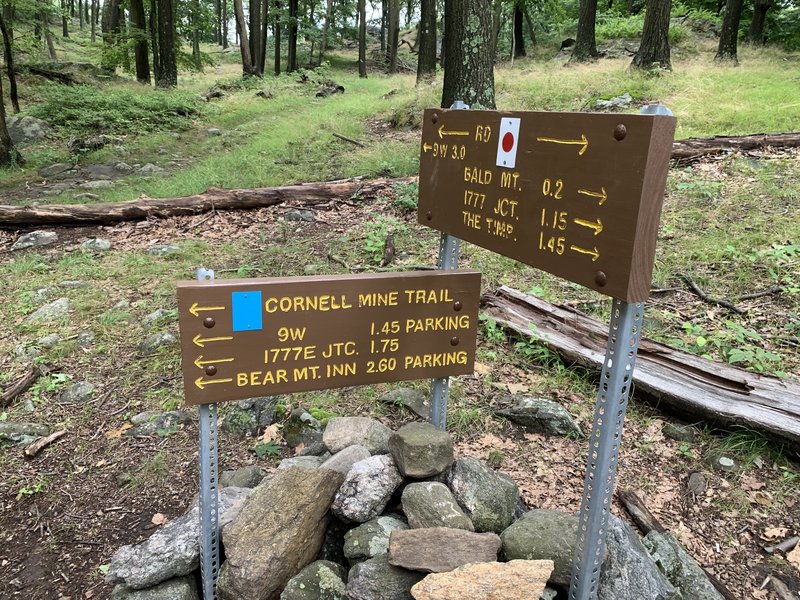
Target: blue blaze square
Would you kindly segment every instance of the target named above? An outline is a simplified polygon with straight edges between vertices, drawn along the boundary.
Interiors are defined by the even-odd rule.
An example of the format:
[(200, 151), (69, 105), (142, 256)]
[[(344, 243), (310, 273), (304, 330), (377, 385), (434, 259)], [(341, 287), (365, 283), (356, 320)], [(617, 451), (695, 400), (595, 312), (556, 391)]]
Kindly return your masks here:
[(249, 291), (247, 292), (232, 292), (232, 328), (234, 332), (239, 331), (257, 331), (262, 330), (263, 326), (262, 299), (262, 295), (260, 291)]

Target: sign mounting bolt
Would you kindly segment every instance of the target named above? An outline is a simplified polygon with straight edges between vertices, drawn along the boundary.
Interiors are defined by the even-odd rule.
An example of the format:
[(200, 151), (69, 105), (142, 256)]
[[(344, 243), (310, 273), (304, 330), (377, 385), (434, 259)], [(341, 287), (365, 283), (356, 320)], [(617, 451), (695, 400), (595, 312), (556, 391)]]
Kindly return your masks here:
[(460, 342), (459, 338), (456, 336), (455, 336), (451, 338), (450, 342), (451, 346), (457, 346)]
[(212, 376), (216, 374), (217, 372), (217, 367), (213, 365), (207, 365), (204, 370), (207, 375)]
[(616, 140), (621, 141), (626, 138), (627, 132), (627, 127), (623, 124), (618, 124), (614, 129), (613, 135)]
[(435, 124), (438, 122), (438, 113), (434, 113), (431, 118), (432, 123)]
[(432, 212), (428, 211), (427, 211), (426, 215), (426, 219), (429, 221), (433, 220), (432, 219)]
[(460, 301), (456, 301), (453, 303), (453, 307), (454, 311), (459, 312), (463, 307), (462, 302)]
[(602, 287), (606, 285), (607, 283), (607, 278), (606, 274), (602, 271), (598, 271), (595, 275), (595, 281), (597, 285)]
[(215, 325), (215, 319), (212, 317), (206, 317), (203, 321), (203, 325), (207, 328), (213, 328)]

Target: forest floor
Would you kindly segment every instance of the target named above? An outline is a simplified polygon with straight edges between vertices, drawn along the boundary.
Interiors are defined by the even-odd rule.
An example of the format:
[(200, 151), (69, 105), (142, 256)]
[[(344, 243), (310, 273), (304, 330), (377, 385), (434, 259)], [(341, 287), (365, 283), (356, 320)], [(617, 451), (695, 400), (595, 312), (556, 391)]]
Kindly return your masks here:
[[(398, 184), (374, 199), (351, 198), (312, 210), (313, 221), (290, 220), (291, 205), (94, 227), (53, 228), (59, 241), (44, 248), (10, 253), (10, 246), (26, 229), (0, 231), (0, 386), (5, 388), (29, 368), (25, 348), (33, 347), (52, 370), (0, 414), (0, 421), (42, 423), (68, 433), (32, 459), (15, 446), (0, 446), (0, 533), (0, 596), (4, 598), (105, 598), (111, 592), (102, 575), (115, 549), (153, 534), (155, 514), (173, 518), (185, 512), (197, 491), (197, 425), (191, 422), (139, 440), (125, 436), (131, 416), (146, 410), (172, 410), (183, 404), (179, 349), (173, 345), (142, 355), (138, 343), (155, 332), (177, 333), (175, 281), (192, 279), (196, 267), (215, 268), (219, 277), (309, 275), (377, 270), (386, 236), (394, 233), (397, 270), (435, 263), (439, 234), (416, 223), (416, 186)], [(729, 156), (671, 169), (657, 251), (654, 287), (670, 290), (650, 300), (645, 335), (757, 371), (796, 379), (800, 371), (800, 220), (800, 153)], [(103, 200), (183, 195), (211, 187), (247, 187), (360, 175), (413, 175), (419, 146), (418, 107), (436, 104), (431, 91), (415, 92), (410, 77), (373, 77), (367, 83), (335, 70), (331, 76), (346, 81), (345, 95), (317, 100), (312, 87), (286, 79), (270, 85), (275, 97), (254, 105), (254, 89), (235, 89), (194, 117), (177, 138), (165, 129), (77, 157), (79, 166), (156, 163), (163, 174), (115, 176), (115, 186), (99, 193)], [(718, 431), (698, 422), (695, 442), (679, 442), (663, 436), (662, 425), (677, 418), (639, 401), (634, 392), (622, 442), (618, 486), (638, 490), (655, 516), (684, 543), (691, 554), (740, 598), (768, 599), (772, 588), (762, 585), (768, 574), (782, 579), (792, 589), (800, 589), (800, 566), (763, 548), (800, 533), (800, 467), (797, 456), (748, 430)], [(530, 434), (493, 415), (519, 393), (543, 396), (563, 404), (588, 432), (597, 388), (592, 376), (551, 359), (544, 363), (532, 359), (531, 342), (510, 336), (489, 319), (481, 321), (475, 374), (454, 378), (447, 427), (456, 438), (458, 454), (483, 458), (514, 478), (528, 507), (577, 511), (588, 442)], [(485, 291), (504, 284), (574, 307), (606, 321), (610, 302), (597, 294), (466, 243), (460, 265), (481, 270)], [(371, 415), (395, 429), (411, 416), (375, 401), (392, 384), (291, 395), (286, 408), (302, 406), (325, 415)], [(257, 456), (254, 440), (221, 435), (221, 470), (256, 463), (270, 469), (291, 452), (283, 445), (279, 456)], [(2, 197), (13, 203), (45, 202), (39, 188), (51, 184), (30, 169), (0, 179)], [(746, 314), (735, 314), (703, 302), (685, 288), (681, 274), (689, 274), (712, 296), (738, 301), (746, 294), (780, 286), (785, 291), (744, 302)], [(607, 75), (604, 89), (578, 92), (557, 108), (578, 109), (599, 93), (616, 93), (618, 62), (589, 68)], [(25, 320), (38, 306), (61, 295), (71, 300), (70, 314), (52, 324), (29, 324)], [(93, 383), (96, 395), (77, 406), (60, 395), (69, 384), (81, 381)], [(37, 167), (63, 160), (59, 137), (52, 146), (31, 149)], [(716, 472), (708, 462), (720, 453), (732, 455), (740, 466), (731, 473)], [(111, 242), (111, 250), (99, 254), (78, 248), (83, 241), (100, 237)], [(686, 482), (697, 471), (708, 481), (704, 494), (689, 493)], [(513, 100), (519, 81), (501, 78), (499, 94)], [(46, 197), (55, 202), (74, 202), (75, 189)], [(365, 149), (331, 138), (332, 131), (360, 140)], [(159, 257), (148, 250), (166, 243), (176, 251)], [(535, 81), (539, 66), (520, 66)], [(152, 323), (144, 318), (160, 308), (166, 310)], [(40, 341), (48, 334), (59, 335), (52, 344)], [(195, 90), (207, 87), (208, 81), (197, 80)], [(701, 131), (695, 122), (683, 134)], [(725, 133), (722, 124), (706, 133)]]

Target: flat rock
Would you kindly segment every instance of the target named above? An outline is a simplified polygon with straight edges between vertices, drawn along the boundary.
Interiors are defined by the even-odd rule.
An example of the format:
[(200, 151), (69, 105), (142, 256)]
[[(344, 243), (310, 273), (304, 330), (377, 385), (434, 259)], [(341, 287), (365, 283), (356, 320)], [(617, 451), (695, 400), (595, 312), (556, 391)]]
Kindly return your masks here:
[(226, 413), (221, 425), (222, 430), (241, 437), (256, 437), (262, 434), (267, 426), (274, 422), (275, 410), (280, 398), (279, 396), (268, 396), (241, 400), (235, 403)]
[(38, 339), (36, 343), (41, 348), (46, 349), (50, 349), (54, 347), (62, 338), (57, 334), (53, 333), (44, 336)]
[(365, 560), (388, 552), (390, 534), (394, 531), (408, 529), (408, 524), (397, 516), (384, 515), (370, 520), (348, 531), (344, 537), (344, 556), (353, 563)]
[[(196, 505), (183, 516), (169, 522), (141, 544), (121, 547), (112, 558), (105, 580), (110, 583), (121, 583), (132, 589), (142, 589), (151, 587), (172, 578), (190, 574), (199, 567), (200, 544), (199, 539), (199, 509)], [(219, 527), (223, 527), (237, 515), (250, 491), (242, 488), (222, 488), (219, 493)]]
[(262, 468), (256, 465), (248, 465), (235, 470), (226, 470), (221, 473), (219, 482), (221, 487), (228, 487), (253, 488), (260, 484), (267, 476), (267, 472)]
[(280, 600), (346, 600), (346, 584), (347, 572), (341, 565), (328, 561), (318, 560), (305, 567), (296, 575), (290, 579), (280, 596)]
[(80, 244), (80, 249), (85, 251), (100, 252), (104, 252), (110, 250), (112, 245), (110, 241), (102, 238), (95, 238), (86, 240)]
[(306, 209), (291, 209), (283, 213), (283, 218), (288, 221), (315, 222), (316, 220), (316, 216), (314, 212), (310, 210)]
[(282, 459), (278, 466), (278, 469), (283, 470), (295, 467), (301, 467), (309, 469), (319, 469), (325, 459), (318, 456), (296, 456)]
[(95, 338), (95, 333), (90, 330), (86, 330), (81, 332), (77, 335), (76, 342), (77, 346), (84, 348), (89, 348), (93, 345)]
[(403, 480), (391, 457), (387, 455), (377, 455), (355, 463), (347, 474), (343, 484), (337, 493), (331, 508), (333, 514), (346, 521), (365, 522), (374, 517), (378, 516), (384, 509), (394, 491), (399, 487)]
[(389, 450), (388, 442), (392, 433), (390, 429), (377, 420), (367, 417), (334, 417), (328, 422), (323, 435), (323, 441), (327, 448), (334, 454), (351, 445), (360, 445), (366, 448), (372, 455), (381, 454), (387, 454)]
[(42, 306), (26, 317), (25, 322), (29, 324), (43, 323), (47, 323), (59, 320), (68, 316), (71, 305), (70, 301), (66, 297), (62, 297)]
[(421, 418), (426, 419), (430, 418), (430, 403), (427, 394), (419, 390), (406, 387), (399, 387), (391, 390), (378, 397), (378, 401), (388, 405), (397, 406), (403, 406)]
[(37, 172), (39, 176), (45, 179), (50, 179), (60, 174), (64, 173), (73, 169), (73, 165), (69, 163), (56, 163), (45, 167), (40, 168)]
[[(321, 444), (323, 440), (322, 424), (303, 408), (296, 408), (292, 412), (283, 427), (282, 432), (283, 437), (287, 444), (291, 448), (295, 448), (301, 445), (307, 448)], [(332, 453), (338, 451), (331, 450)]]
[(583, 437), (583, 433), (577, 423), (567, 410), (559, 404), (548, 399), (531, 397), (515, 398), (516, 404), (510, 408), (497, 411), (498, 414), (520, 425), (530, 432), (564, 436), (570, 435)]
[(149, 246), (146, 250), (147, 253), (154, 256), (163, 257), (180, 252), (181, 250), (180, 246), (173, 244), (156, 244)]
[(156, 174), (164, 172), (163, 168), (151, 163), (147, 163), (138, 169), (139, 174), (147, 175)]
[(323, 462), (320, 466), (320, 468), (335, 470), (346, 476), (354, 464), (371, 456), (369, 451), (362, 446), (354, 445), (343, 449)]
[(479, 563), (467, 565), (446, 573), (431, 574), (413, 587), (410, 593), (415, 600), (450, 600), (462, 598), (472, 600), (534, 600), (540, 598), (544, 590), (553, 566), (551, 561), (543, 560), (536, 561), (514, 560), (507, 563)]
[(188, 576), (169, 580), (155, 586), (146, 589), (138, 590), (133, 590), (122, 584), (115, 586), (111, 594), (111, 600), (199, 600), (199, 596), (196, 583), (194, 577)]
[(168, 320), (172, 321), (177, 320), (177, 310), (160, 308), (144, 316), (140, 322), (144, 325), (150, 325)]
[(88, 201), (97, 201), (101, 199), (99, 195), (87, 192), (83, 192), (85, 193), (80, 193), (73, 195), (73, 199), (77, 200)]
[(425, 478), (441, 473), (451, 466), (454, 459), (452, 439), (448, 433), (429, 423), (421, 423), (413, 422), (403, 426), (390, 436), (389, 443), (390, 451), (397, 467), (404, 476), (414, 478)]
[(464, 458), (456, 461), (450, 471), (448, 477), (449, 486), (456, 500), (470, 518), (477, 532), (489, 532), (500, 533), (512, 523), (519, 498), (519, 492), (516, 484), (507, 476), (496, 472), (483, 462), (473, 458)]
[(177, 343), (177, 339), (173, 334), (166, 332), (162, 332), (147, 337), (139, 345), (139, 351), (143, 354), (150, 354), (155, 352), (162, 347), (169, 346)]
[(700, 566), (685, 550), (672, 534), (651, 531), (641, 542), (651, 556), (658, 568), (666, 577), (672, 585), (679, 589), (685, 599), (698, 600), (724, 600), (723, 596), (718, 592)]
[(50, 429), (47, 425), (34, 423), (20, 422), (0, 422), (0, 443), (11, 443), (25, 445), (29, 444), (37, 438), (49, 435)]
[(154, 434), (173, 432), (177, 430), (180, 426), (185, 425), (193, 421), (194, 417), (191, 412), (175, 410), (177, 411), (156, 412), (150, 411), (133, 416), (130, 420), (135, 426), (125, 431), (125, 437), (142, 438), (150, 436)]
[(459, 506), (449, 488), (444, 484), (437, 482), (416, 482), (407, 485), (404, 489), (402, 495), (402, 503), (403, 511), (408, 519), (411, 528), (443, 527), (475, 531), (472, 522)]
[(665, 422), (662, 428), (662, 432), (666, 437), (683, 442), (693, 442), (697, 440), (699, 433), (697, 429), (690, 425), (685, 425), (669, 422)]
[(70, 385), (63, 390), (59, 396), (59, 401), (66, 403), (82, 403), (91, 399), (95, 394), (95, 386), (91, 383), (87, 381), (81, 381)]
[(577, 518), (556, 510), (538, 509), (530, 511), (501, 533), (503, 553), (507, 560), (550, 560), (553, 564), (552, 582), (568, 588), (571, 578), (571, 565), (577, 537)]
[(446, 572), (470, 563), (496, 562), (501, 543), (500, 537), (493, 533), (475, 533), (463, 530), (439, 527), (393, 531), (389, 541), (389, 564), (416, 571), (439, 573)]
[(106, 179), (100, 179), (96, 180), (92, 180), (84, 182), (78, 185), (79, 188), (90, 190), (96, 190), (109, 188), (114, 186), (114, 182), (110, 180)]
[(347, 592), (347, 600), (409, 600), (411, 588), (422, 579), (423, 574), (392, 566), (388, 562), (388, 556), (383, 554), (357, 564), (351, 568), (348, 575)]
[(277, 599), (289, 580), (314, 559), (321, 547), (327, 524), (326, 516), (336, 491), (342, 482), (343, 476), (335, 471), (294, 468), (277, 472), (254, 490), (236, 520), (223, 528), (222, 538), (227, 558), (221, 567), (217, 584), (217, 593), (220, 600), (265, 599)]
[(10, 248), (11, 251), (16, 251), (36, 247), (43, 247), (54, 243), (59, 239), (56, 233), (52, 231), (37, 230), (21, 235)]

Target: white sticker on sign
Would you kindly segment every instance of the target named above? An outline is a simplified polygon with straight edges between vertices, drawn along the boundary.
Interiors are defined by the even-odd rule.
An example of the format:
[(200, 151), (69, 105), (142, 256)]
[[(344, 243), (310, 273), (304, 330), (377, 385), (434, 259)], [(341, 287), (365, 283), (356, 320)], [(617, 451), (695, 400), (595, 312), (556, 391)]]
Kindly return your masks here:
[(510, 168), (515, 168), (517, 151), (519, 139), (520, 118), (510, 118), (504, 117), (501, 120), (498, 142), (496, 166)]

